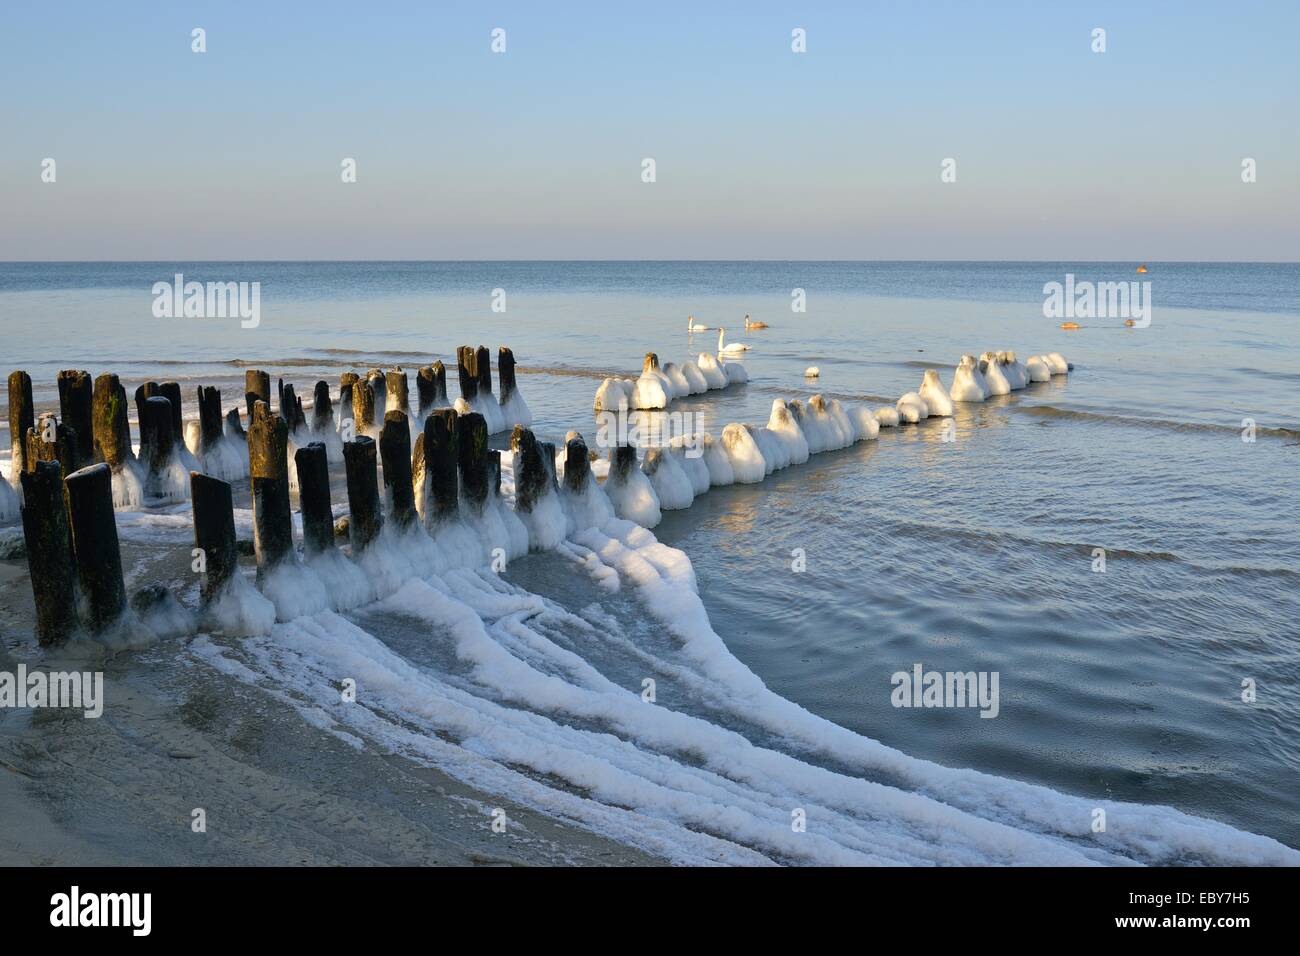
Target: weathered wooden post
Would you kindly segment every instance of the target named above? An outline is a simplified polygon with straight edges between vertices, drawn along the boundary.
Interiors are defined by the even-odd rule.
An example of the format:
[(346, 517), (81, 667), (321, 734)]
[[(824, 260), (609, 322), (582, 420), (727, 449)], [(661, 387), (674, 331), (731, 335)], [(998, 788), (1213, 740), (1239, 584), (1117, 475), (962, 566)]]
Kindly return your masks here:
[(93, 382), (88, 372), (80, 370), (63, 370), (58, 373), (57, 382), (60, 399), (60, 417), (63, 423), (75, 430), (77, 460), (85, 465), (94, 461), (93, 410)]
[(9, 421), (11, 440), (11, 464), (10, 481), (16, 486), (20, 480), (19, 475), (27, 470), (26, 453), (26, 437), (29, 429), (34, 426), (35, 422), (31, 379), (27, 372), (19, 370), (11, 373), (8, 380)]
[(636, 449), (630, 445), (616, 445), (610, 449), (609, 456), (610, 465), (609, 473), (620, 481), (626, 481), (631, 471), (637, 467), (637, 460)]
[(312, 442), (297, 449), (295, 453), (295, 463), (297, 470), (300, 506), (302, 516), (304, 553), (309, 557), (334, 549), (333, 520), (326, 449), (322, 442)]
[(455, 438), (461, 492), (467, 503), (475, 513), (480, 513), (488, 497), (488, 477), (487, 468), (488, 434), (485, 420), (480, 413), (470, 413), (457, 416)]
[(436, 360), (432, 365), (433, 395), (434, 407), (441, 407), (451, 404), (448, 400), (446, 382), (446, 368), (441, 360)]
[(418, 370), (416, 380), (418, 404), (418, 413), (421, 422), (433, 408), (437, 407), (432, 366), (427, 364)]
[(490, 396), (492, 392), (492, 385), (490, 351), (486, 346), (479, 346), (476, 351), (475, 362), (475, 370), (477, 377), (477, 391), (480, 396)]
[(284, 418), (288, 429), (290, 433), (295, 433), (305, 425), (305, 420), (301, 400), (297, 397), (295, 387), (291, 383), (283, 385), (281, 396), (281, 414)]
[(33, 471), (37, 462), (46, 461), (56, 461), (60, 463), (65, 477), (89, 462), (82, 462), (79, 458), (77, 449), (78, 439), (74, 429), (60, 422), (54, 414), (46, 412), (42, 414), (33, 427), (28, 430), (25, 443), (26, 471)]
[(385, 373), (378, 369), (370, 369), (367, 373), (365, 379), (373, 390), (375, 412), (378, 421), (382, 422), (382, 417), (387, 407), (387, 381)]
[(170, 381), (159, 384), (158, 394), (167, 399), (171, 404), (171, 419), (172, 433), (176, 441), (182, 441), (184, 433), (181, 386), (176, 381)]
[(254, 516), (254, 546), (259, 575), (263, 575), (292, 555), (292, 524), (287, 466), (288, 429), (283, 418), (271, 411), (268, 403), (259, 399), (254, 403), (253, 414), (247, 434)]
[(385, 497), (391, 516), (398, 528), (408, 527), (415, 519), (416, 515), (412, 477), (410, 428), (407, 416), (403, 411), (394, 409), (386, 412), (379, 442), (379, 449), (382, 460)]
[(511, 349), (503, 346), (499, 348), (498, 365), (499, 400), (502, 405), (508, 404), (516, 389), (516, 380), (515, 371), (516, 363)]
[(511, 448), (516, 457), (515, 483), (516, 509), (523, 512), (531, 512), (537, 500), (543, 495), (550, 480), (542, 458), (542, 452), (532, 431), (516, 424), (511, 437)]
[(250, 424), (250, 429), (253, 419), (253, 409), (256, 402), (260, 400), (266, 403), (270, 408), (270, 381), (269, 374), (263, 370), (249, 369), (245, 373), (245, 393), (247, 412)]
[(74, 566), (62, 468), (58, 462), (45, 460), (31, 463), (33, 467), (20, 475), (23, 494), (22, 519), (30, 575), (35, 603), (38, 642), (42, 647), (62, 643), (78, 628)]
[(473, 346), (459, 346), (457, 350), (458, 376), (461, 395), (467, 403), (473, 403), (478, 393), (477, 354)]
[(321, 380), (315, 384), (313, 395), (313, 409), (311, 423), (311, 431), (315, 434), (323, 434), (327, 431), (332, 431), (334, 427), (333, 420), (333, 414), (330, 390), (327, 381)]
[(356, 436), (366, 435), (374, 429), (376, 398), (371, 381), (359, 379), (352, 386), (352, 416)]
[(490, 449), (486, 452), (487, 482), (490, 498), (496, 498), (500, 496), (502, 475), (501, 452), (495, 449)]
[(552, 491), (558, 491), (558, 479), (556, 469), (556, 445), (552, 442), (537, 442), (542, 461), (547, 473)]
[(564, 486), (574, 494), (582, 494), (586, 487), (590, 469), (589, 450), (582, 436), (573, 431), (567, 436), (564, 475)]
[(399, 410), (409, 415), (409, 383), (407, 374), (404, 370), (397, 369), (386, 372), (386, 400), (385, 411)]
[(137, 426), (139, 430), (140, 438), (139, 459), (146, 464), (152, 460), (152, 454), (148, 443), (153, 434), (146, 426), (145, 421), (147, 413), (145, 403), (152, 397), (161, 397), (159, 391), (160, 386), (158, 382), (148, 381), (138, 386), (134, 394), (134, 401), (137, 411)]
[[(201, 386), (197, 389), (200, 429), (200, 455), (206, 455), (223, 437), (221, 394), (215, 387), (205, 387)], [(236, 408), (234, 411), (237, 419), (238, 412)]]
[(233, 511), (233, 498), (231, 485), (227, 482), (198, 472), (190, 472), (195, 545), (203, 554), (203, 569), (201, 573), (201, 599), (205, 606), (217, 600), (237, 572), (238, 556)]
[(417, 438), (417, 445), (414, 457), (417, 463), (413, 480), (417, 488), (417, 504), (427, 523), (455, 515), (458, 508), (458, 459), (456, 439), (458, 415), (454, 408), (437, 408), (425, 418), (423, 431)]
[(112, 472), (117, 473), (134, 457), (131, 446), (126, 393), (116, 374), (106, 373), (97, 377), (94, 386), (92, 402), (94, 461), (106, 463)]
[(359, 553), (369, 546), (382, 529), (382, 514), (378, 493), (376, 443), (368, 436), (360, 435), (353, 441), (344, 443), (343, 448), (349, 503), (349, 535), (354, 552)]
[(126, 599), (118, 537), (114, 517), (111, 473), (108, 463), (101, 463), (78, 470), (65, 480), (78, 577), (86, 609), (86, 622), (93, 631), (100, 631), (117, 620), (126, 608)]
[(175, 436), (173, 432), (173, 413), (170, 400), (160, 395), (144, 399), (140, 409), (141, 450), (146, 456), (150, 478), (153, 479), (162, 474), (171, 461), (175, 451)]

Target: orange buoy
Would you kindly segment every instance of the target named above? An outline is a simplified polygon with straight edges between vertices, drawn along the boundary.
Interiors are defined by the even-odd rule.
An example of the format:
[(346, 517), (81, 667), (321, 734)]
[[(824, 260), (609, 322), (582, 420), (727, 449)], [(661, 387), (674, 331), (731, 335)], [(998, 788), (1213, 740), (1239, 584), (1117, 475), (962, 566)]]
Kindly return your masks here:
[(1136, 324), (1132, 318), (1124, 320), (1124, 325), (1127, 327), (1132, 327)]
[(1082, 327), (1078, 323), (1072, 322), (1065, 322), (1067, 323), (1062, 323), (1061, 328), (1065, 330), (1076, 330)]
[(1144, 265), (1139, 265), (1135, 271), (1140, 274), (1144, 274), (1148, 272), (1148, 268)]

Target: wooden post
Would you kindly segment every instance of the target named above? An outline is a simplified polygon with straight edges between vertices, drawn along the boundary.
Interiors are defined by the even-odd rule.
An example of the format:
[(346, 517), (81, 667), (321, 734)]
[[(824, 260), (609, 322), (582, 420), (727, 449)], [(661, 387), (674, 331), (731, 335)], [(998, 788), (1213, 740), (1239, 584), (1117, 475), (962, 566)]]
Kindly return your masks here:
[[(221, 392), (214, 387), (201, 387), (197, 389), (200, 429), (200, 443), (199, 450), (201, 455), (207, 454), (216, 443), (222, 439), (223, 435), (221, 403)], [(237, 417), (237, 410), (234, 410)]]
[(371, 381), (359, 379), (352, 385), (352, 407), (355, 433), (358, 438), (374, 429), (376, 398)]
[(433, 382), (433, 403), (434, 407), (449, 405), (446, 386), (446, 369), (441, 360), (436, 360), (431, 367)]
[(19, 370), (11, 373), (8, 380), (9, 421), (11, 440), (11, 482), (16, 485), (19, 481), (19, 475), (27, 470), (26, 453), (26, 437), (28, 430), (34, 426), (35, 421), (31, 379), (27, 372)]
[(432, 517), (439, 520), (453, 515), (458, 511), (458, 479), (457, 424), (458, 414), (454, 408), (439, 408), (430, 413), (426, 418), (421, 438)]
[(558, 480), (556, 470), (556, 445), (551, 442), (538, 442), (538, 447), (543, 465), (545, 468), (552, 491), (558, 491)]
[(418, 369), (416, 380), (418, 403), (418, 410), (419, 420), (423, 421), (427, 415), (437, 404), (434, 391), (433, 369), (429, 364)]
[(339, 405), (340, 427), (344, 421), (353, 419), (353, 406), (354, 402), (353, 391), (355, 383), (359, 380), (359, 376), (353, 372), (345, 372), (340, 376), (339, 399)]
[(349, 508), (349, 533), (354, 552), (359, 553), (369, 546), (382, 529), (382, 513), (379, 500), (376, 469), (376, 445), (372, 437), (361, 435), (353, 441), (344, 443), (343, 450), (347, 481)]
[(152, 434), (151, 430), (145, 426), (147, 414), (145, 403), (152, 397), (161, 397), (159, 393), (160, 384), (152, 381), (147, 381), (138, 386), (134, 394), (134, 400), (137, 411), (137, 426), (139, 430), (140, 440), (139, 457), (141, 461), (147, 463), (153, 459), (149, 444)]
[(478, 381), (477, 388), (480, 396), (490, 396), (492, 392), (492, 386), (490, 352), (486, 346), (479, 346), (476, 351), (476, 372)]
[(88, 372), (79, 370), (63, 370), (58, 373), (57, 382), (60, 399), (60, 419), (75, 431), (77, 460), (85, 465), (94, 462), (93, 407), (93, 382)]
[(545, 492), (549, 479), (538, 444), (532, 431), (520, 425), (516, 425), (511, 436), (511, 448), (515, 455), (515, 481), (516, 509), (523, 512), (531, 512), (536, 502)]
[(626, 481), (631, 471), (637, 467), (636, 449), (629, 445), (616, 445), (610, 449), (609, 456), (610, 465), (609, 474), (615, 477), (620, 481)]
[(73, 429), (59, 421), (55, 415), (47, 412), (41, 415), (34, 426), (28, 430), (25, 442), (26, 471), (33, 471), (37, 463), (43, 461), (56, 461), (61, 464), (64, 477), (88, 462), (81, 462), (77, 454), (78, 437)]
[(80, 589), (85, 602), (87, 618), (86, 622), (93, 631), (100, 631), (117, 620), (126, 608), (126, 597), (118, 538), (114, 516), (110, 467), (105, 462), (80, 469), (65, 480)]
[(225, 421), (226, 435), (235, 436), (246, 440), (246, 433), (241, 421), (238, 408), (232, 408), (226, 415)]
[(566, 453), (564, 473), (564, 484), (567, 489), (576, 494), (581, 494), (585, 490), (590, 470), (589, 450), (582, 436), (571, 432), (566, 443)]
[(38, 644), (48, 646), (63, 643), (77, 627), (75, 576), (69, 521), (65, 497), (63, 474), (60, 463), (46, 460), (31, 463), (33, 467), (20, 475), (23, 494), (22, 519), (29, 569), (35, 603)]
[(148, 449), (146, 458), (151, 476), (159, 475), (170, 462), (175, 450), (175, 436), (172, 430), (174, 418), (170, 401), (166, 398), (159, 395), (145, 399), (140, 408), (140, 425), (142, 454)]
[(382, 460), (386, 500), (389, 504), (391, 517), (399, 528), (404, 528), (412, 524), (416, 516), (412, 479), (410, 429), (407, 416), (403, 411), (394, 409), (386, 412), (379, 442), (379, 449)]
[(502, 404), (506, 404), (515, 392), (516, 388), (516, 382), (515, 371), (516, 363), (511, 349), (505, 346), (499, 348), (498, 366), (499, 400)]
[(254, 546), (259, 574), (264, 574), (292, 555), (292, 527), (287, 466), (288, 431), (284, 419), (270, 410), (269, 404), (259, 399), (255, 404), (247, 435), (254, 516)]
[(313, 408), (311, 424), (311, 431), (315, 434), (322, 434), (333, 429), (333, 414), (330, 390), (327, 382), (320, 380), (315, 384), (313, 396)]
[(126, 393), (116, 374), (107, 373), (101, 375), (95, 380), (92, 402), (94, 461), (106, 463), (113, 472), (120, 471), (133, 456), (131, 445)]
[(250, 429), (253, 419), (253, 408), (256, 402), (260, 400), (270, 406), (270, 381), (268, 372), (256, 369), (247, 369), (245, 375), (245, 393), (247, 412), (250, 424)]
[(184, 433), (181, 386), (176, 381), (162, 382), (157, 393), (171, 402), (171, 422), (173, 438), (178, 442), (183, 442)]
[(473, 403), (478, 393), (477, 359), (475, 349), (471, 346), (460, 346), (457, 350), (458, 374), (461, 395), (467, 403)]
[(386, 411), (398, 410), (409, 414), (409, 383), (407, 373), (399, 368), (386, 373)]
[(489, 495), (487, 466), (488, 434), (485, 419), (478, 413), (468, 413), (457, 417), (455, 423), (455, 438), (461, 491), (474, 513), (480, 513)]
[(296, 450), (295, 457), (298, 479), (300, 510), (302, 516), (304, 553), (309, 557), (334, 549), (333, 518), (330, 497), (329, 477), (325, 444), (318, 442), (312, 442)]
[(202, 551), (204, 558), (204, 569), (201, 573), (201, 600), (205, 606), (217, 599), (237, 572), (238, 556), (233, 511), (233, 498), (231, 485), (227, 482), (198, 472), (190, 472), (195, 544)]

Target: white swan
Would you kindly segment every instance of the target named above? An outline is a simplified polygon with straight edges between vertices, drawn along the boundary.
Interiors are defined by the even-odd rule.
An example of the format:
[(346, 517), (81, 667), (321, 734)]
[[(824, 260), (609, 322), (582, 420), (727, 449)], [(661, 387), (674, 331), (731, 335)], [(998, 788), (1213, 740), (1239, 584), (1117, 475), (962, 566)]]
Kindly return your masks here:
[(951, 417), (955, 412), (953, 400), (945, 389), (935, 369), (928, 369), (924, 372), (923, 380), (918, 392), (919, 396), (924, 402), (930, 416), (937, 417)]
[(742, 343), (733, 343), (724, 345), (725, 328), (719, 328), (719, 334), (717, 351), (721, 354), (738, 354), (750, 349), (749, 345)]
[(704, 324), (695, 322), (692, 315), (688, 315), (688, 332), (697, 332), (710, 330), (708, 326)]

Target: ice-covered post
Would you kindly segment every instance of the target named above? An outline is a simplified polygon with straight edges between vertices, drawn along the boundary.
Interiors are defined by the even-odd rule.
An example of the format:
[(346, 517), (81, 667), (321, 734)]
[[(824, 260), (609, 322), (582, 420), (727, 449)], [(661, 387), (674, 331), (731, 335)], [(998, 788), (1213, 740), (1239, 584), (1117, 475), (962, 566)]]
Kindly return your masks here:
[(17, 486), (20, 474), (28, 470), (26, 460), (25, 443), (28, 430), (34, 426), (35, 422), (31, 379), (27, 372), (19, 370), (11, 373), (8, 380), (9, 421), (11, 441), (11, 464), (10, 481)]
[(88, 372), (80, 370), (63, 370), (58, 373), (57, 382), (60, 400), (60, 417), (64, 424), (72, 428), (75, 432), (77, 460), (84, 464), (92, 463), (94, 459), (94, 441), (92, 419), (93, 397), (93, 382)]
[(467, 502), (476, 513), (481, 512), (488, 495), (488, 434), (485, 419), (477, 412), (457, 416), (455, 423), (455, 438), (461, 491)]
[(148, 381), (138, 386), (134, 394), (134, 400), (137, 410), (137, 424), (140, 436), (139, 459), (145, 463), (149, 463), (152, 459), (149, 442), (152, 435), (151, 431), (146, 425), (147, 410), (144, 404), (152, 397), (161, 397), (159, 391), (159, 382)]
[(118, 538), (114, 515), (110, 466), (104, 462), (78, 470), (65, 480), (77, 571), (81, 593), (85, 602), (87, 622), (92, 630), (100, 631), (117, 620), (126, 608), (126, 597)]
[(475, 369), (477, 377), (477, 389), (480, 396), (490, 396), (492, 392), (490, 350), (485, 346), (479, 346), (476, 351), (475, 361), (476, 361)]
[(375, 441), (368, 436), (360, 435), (353, 441), (344, 443), (343, 450), (346, 473), (350, 515), (349, 520), (350, 539), (354, 552), (361, 553), (374, 539), (382, 528), (382, 515), (378, 492), (376, 466), (377, 458)]
[(238, 556), (233, 511), (233, 498), (231, 485), (227, 482), (198, 472), (190, 472), (195, 544), (203, 554), (203, 569), (201, 573), (201, 599), (205, 606), (218, 598), (237, 571)]
[(556, 472), (556, 445), (552, 442), (539, 442), (538, 446), (541, 456), (552, 490), (558, 492), (558, 480)]
[(503, 346), (499, 348), (498, 366), (499, 400), (502, 405), (507, 404), (514, 393), (516, 389), (515, 367), (516, 363), (511, 349)]
[(637, 457), (635, 448), (630, 445), (616, 445), (610, 449), (609, 456), (610, 466), (609, 473), (621, 481), (626, 481), (631, 471), (636, 468)]
[(370, 369), (367, 373), (365, 379), (373, 390), (375, 414), (378, 421), (382, 424), (382, 418), (387, 408), (387, 379), (384, 371), (377, 369)]
[(461, 395), (467, 403), (472, 404), (478, 393), (478, 381), (476, 353), (473, 346), (460, 346), (457, 350), (458, 376)]
[(20, 476), (23, 493), (22, 519), (29, 569), (35, 604), (38, 642), (42, 647), (62, 643), (77, 627), (75, 575), (62, 469), (58, 462), (38, 461)]
[(386, 372), (386, 411), (398, 410), (409, 414), (409, 383), (407, 373), (403, 370), (398, 369)]
[(126, 393), (116, 374), (106, 373), (96, 377), (92, 401), (94, 460), (106, 463), (112, 472), (119, 472), (132, 458)]
[(516, 424), (511, 437), (511, 448), (516, 457), (515, 485), (516, 509), (523, 512), (531, 512), (536, 502), (545, 492), (546, 486), (550, 479), (544, 464), (541, 450), (532, 431)]
[(416, 516), (412, 476), (410, 430), (407, 414), (394, 408), (386, 413), (379, 441), (379, 449), (382, 460), (385, 497), (390, 509), (390, 515), (399, 528), (405, 528), (413, 522)]
[(232, 408), (226, 415), (225, 421), (227, 432), (232, 435), (246, 438), (246, 433), (241, 421), (238, 408)]
[(197, 389), (200, 429), (200, 454), (205, 456), (223, 436), (221, 402), (221, 392), (214, 387), (205, 387), (201, 386)]
[(339, 405), (340, 427), (344, 421), (353, 419), (353, 408), (354, 402), (353, 389), (360, 376), (353, 372), (345, 372), (340, 376), (339, 397)]
[(332, 550), (334, 546), (333, 525), (326, 447), (322, 442), (312, 442), (296, 450), (295, 455), (303, 530), (304, 553), (309, 557)]
[(178, 382), (170, 381), (161, 383), (158, 388), (158, 394), (167, 399), (171, 404), (171, 422), (173, 438), (178, 442), (182, 442), (184, 435), (182, 399), (181, 387)]
[(250, 369), (245, 371), (245, 395), (247, 412), (251, 429), (254, 405), (258, 401), (265, 402), (270, 408), (270, 383), (269, 374), (262, 370)]
[(456, 441), (458, 414), (454, 408), (437, 408), (426, 417), (423, 431), (417, 439), (416, 459), (422, 463), (423, 479), (414, 479), (420, 488), (427, 489), (427, 511), (422, 512), (426, 520), (444, 518), (455, 514), (458, 508), (457, 446)]
[(355, 432), (357, 436), (364, 435), (373, 430), (374, 424), (376, 398), (371, 381), (367, 379), (358, 379), (352, 386), (352, 407)]
[(564, 483), (567, 489), (576, 494), (581, 494), (586, 487), (590, 469), (589, 450), (582, 436), (574, 432), (570, 432), (567, 437), (565, 451)]
[(659, 371), (659, 360), (656, 352), (651, 351), (646, 353), (643, 362), (643, 373), (654, 372)]
[(140, 406), (141, 454), (147, 454), (148, 467), (151, 477), (159, 476), (169, 463), (174, 452), (175, 438), (173, 431), (174, 417), (170, 400), (160, 395), (146, 398)]
[(247, 436), (254, 515), (254, 546), (259, 574), (265, 573), (292, 555), (292, 526), (287, 465), (287, 426), (283, 418), (271, 411), (268, 403), (259, 399), (254, 404)]
[(315, 434), (323, 434), (327, 431), (333, 430), (333, 414), (330, 390), (327, 381), (321, 380), (314, 385), (311, 431)]

